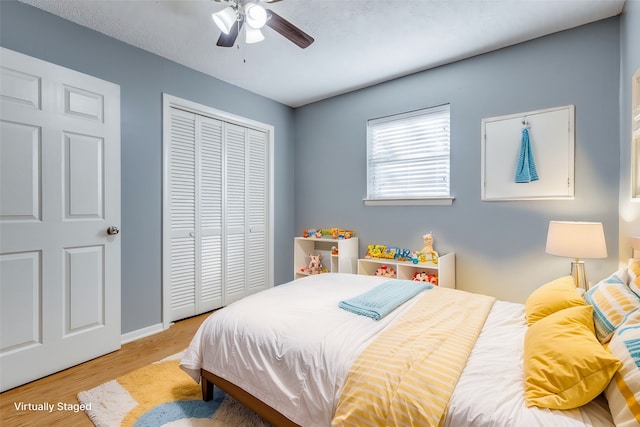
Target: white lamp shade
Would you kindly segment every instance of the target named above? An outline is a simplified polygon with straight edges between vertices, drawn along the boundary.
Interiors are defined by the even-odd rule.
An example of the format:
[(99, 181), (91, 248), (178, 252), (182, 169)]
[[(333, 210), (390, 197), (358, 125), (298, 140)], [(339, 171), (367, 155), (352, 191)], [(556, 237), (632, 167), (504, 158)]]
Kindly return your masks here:
[(260, 29), (253, 28), (249, 26), (246, 26), (246, 35), (245, 39), (246, 43), (250, 44), (259, 42), (263, 40), (264, 40), (264, 36)]
[(249, 3), (245, 5), (245, 18), (248, 25), (255, 29), (259, 29), (263, 27), (266, 23), (267, 19), (267, 14), (265, 9), (261, 6), (257, 4), (253, 3)]
[(229, 34), (231, 29), (237, 20), (237, 13), (235, 9), (231, 7), (228, 7), (212, 14), (212, 18), (215, 23), (225, 34)]
[(605, 238), (602, 223), (596, 222), (580, 222), (558, 221), (550, 221), (548, 231), (546, 247), (546, 252), (553, 255), (573, 258), (577, 259), (582, 258), (607, 258), (607, 252)]

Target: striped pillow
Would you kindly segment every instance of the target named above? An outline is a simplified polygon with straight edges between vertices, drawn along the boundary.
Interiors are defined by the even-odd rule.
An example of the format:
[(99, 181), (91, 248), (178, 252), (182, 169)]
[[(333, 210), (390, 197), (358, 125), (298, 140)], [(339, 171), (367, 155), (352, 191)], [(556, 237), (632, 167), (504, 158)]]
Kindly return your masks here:
[(625, 321), (613, 335), (608, 347), (613, 356), (621, 360), (622, 365), (605, 390), (605, 394), (616, 426), (621, 427), (628, 427), (640, 425), (640, 310), (635, 310)]
[(593, 313), (595, 330), (598, 340), (603, 344), (608, 342), (616, 328), (620, 326), (628, 314), (640, 307), (640, 298), (627, 286), (626, 281), (621, 278), (621, 274), (615, 273), (603, 280), (585, 294), (584, 298), (594, 309)]
[(628, 271), (629, 277), (629, 286), (636, 294), (640, 296), (640, 261), (635, 261), (629, 265)]

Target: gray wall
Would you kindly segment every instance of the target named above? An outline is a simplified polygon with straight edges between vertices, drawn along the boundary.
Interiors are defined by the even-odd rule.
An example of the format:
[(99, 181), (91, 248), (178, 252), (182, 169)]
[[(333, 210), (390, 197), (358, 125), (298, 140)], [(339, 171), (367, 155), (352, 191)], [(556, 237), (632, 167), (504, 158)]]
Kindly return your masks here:
[[(457, 288), (494, 295), (502, 299), (520, 302), (536, 287), (549, 280), (569, 273), (570, 260), (545, 254), (546, 234), (549, 220), (601, 221), (604, 225), (609, 255), (607, 260), (587, 260), (587, 278), (593, 282), (615, 270), (618, 258), (618, 200), (620, 149), (619, 122), (619, 21), (616, 17), (545, 37), (299, 108), (295, 113), (296, 138), (295, 225), (297, 234), (305, 228), (339, 226), (355, 230), (360, 237), (362, 256), (367, 244), (376, 243), (420, 249), (424, 232), (433, 232), (436, 250), (442, 253), (456, 251)], [(484, 118), (565, 105), (576, 105), (575, 199), (568, 201), (528, 201), (484, 202), (480, 200), (480, 122)], [(364, 207), (362, 200), (366, 193), (366, 119), (437, 105), (451, 103), (451, 193), (456, 198), (452, 206)]]
[[(620, 134), (620, 82), (638, 66), (638, 50), (630, 42), (638, 38), (638, 3), (628, 2), (622, 18), (614, 18), (306, 106), (297, 111), (23, 4), (10, 1), (0, 1), (0, 45), (119, 84), (122, 98), (122, 333), (133, 331), (161, 322), (161, 97), (164, 92), (275, 126), (275, 207), (276, 211), (275, 284), (291, 279), (292, 238), (305, 228), (339, 226), (356, 230), (361, 238), (361, 256), (367, 243), (384, 243), (415, 248), (422, 247), (422, 233), (433, 231), (437, 251), (456, 251), (459, 288), (492, 294), (507, 300), (522, 301), (530, 291), (544, 281), (568, 273), (569, 260), (544, 254), (547, 225), (550, 219), (591, 220), (604, 222), (609, 252), (608, 260), (587, 260), (587, 274), (593, 282), (617, 266), (619, 185), (626, 173), (618, 174), (621, 158), (628, 163), (629, 138), (623, 136), (630, 123), (624, 123)], [(480, 122), (482, 118), (569, 104), (576, 104), (576, 200), (569, 201), (480, 202)], [(367, 119), (447, 102), (452, 104), (452, 192), (456, 199), (452, 207), (365, 207), (361, 201), (366, 191), (365, 148), (365, 124)]]
[(631, 167), (632, 163), (630, 154), (632, 150), (631, 141), (631, 100), (632, 87), (631, 80), (634, 73), (640, 66), (640, 0), (627, 0), (621, 16), (620, 46), (621, 58), (620, 81), (620, 148), (620, 203), (619, 207), (620, 221), (620, 261), (623, 265), (631, 255), (630, 246), (630, 236), (640, 236), (640, 201), (631, 201), (631, 178), (632, 174)]
[(162, 311), (161, 307), (162, 155), (162, 92), (275, 126), (275, 284), (290, 280), (293, 232), (293, 170), (288, 166), (293, 163), (294, 143), (293, 110), (281, 104), (230, 85), (145, 51), (141, 50), (27, 5), (11, 1), (0, 1), (0, 44), (4, 47), (116, 83), (121, 87), (122, 247), (122, 332), (125, 333), (160, 323)]

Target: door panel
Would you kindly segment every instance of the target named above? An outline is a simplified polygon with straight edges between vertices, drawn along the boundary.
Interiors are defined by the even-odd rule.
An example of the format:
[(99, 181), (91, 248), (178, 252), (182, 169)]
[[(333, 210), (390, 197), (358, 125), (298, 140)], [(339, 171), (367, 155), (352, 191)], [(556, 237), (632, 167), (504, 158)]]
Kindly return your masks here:
[(265, 132), (249, 129), (248, 134), (248, 168), (247, 187), (249, 192), (247, 217), (249, 222), (248, 233), (248, 257), (251, 261), (248, 265), (247, 288), (249, 294), (268, 288), (268, 273), (267, 257), (264, 255), (268, 253), (266, 230), (267, 232), (267, 221), (268, 181), (265, 177), (268, 166), (268, 140)]
[(0, 314), (0, 351), (4, 353), (18, 350), (25, 347), (41, 343), (41, 290), (42, 284), (40, 271), (41, 259), (39, 251), (0, 255), (0, 281), (3, 285), (0, 289), (0, 300), (5, 301), (11, 301), (11, 304), (3, 304)]
[(65, 171), (64, 201), (65, 205), (65, 220), (94, 219), (104, 219), (104, 209), (103, 205), (104, 159), (103, 148), (104, 142), (102, 138), (94, 136), (65, 133), (64, 140), (63, 167)]
[(0, 176), (0, 259), (3, 265), (0, 280), (0, 331), (0, 390), (5, 390), (120, 348), (120, 236), (106, 234), (109, 226), (120, 226), (120, 93), (117, 85), (2, 48), (0, 96), (0, 165), (2, 169)]
[(0, 191), (2, 195), (2, 202), (0, 206), (0, 219), (5, 222), (14, 220), (25, 221), (40, 220), (41, 187), (40, 178), (41, 144), (39, 127), (26, 124), (9, 122), (2, 120), (0, 124), (0, 175)]
[(201, 233), (199, 237), (200, 257), (200, 281), (198, 289), (197, 314), (221, 307), (223, 303), (222, 238), (223, 210), (223, 123), (218, 120), (198, 115), (199, 133), (199, 146), (200, 150), (199, 161), (200, 180), (199, 189), (200, 196), (199, 215)]
[(227, 123), (225, 127), (226, 143), (226, 153), (225, 218), (226, 222), (225, 267), (225, 290), (224, 303), (227, 305), (241, 298), (246, 296), (246, 267), (250, 262), (247, 256), (246, 247), (246, 220), (248, 206), (246, 200), (246, 156), (247, 152), (246, 141), (246, 128), (232, 124)]
[(41, 106), (41, 78), (18, 70), (5, 67), (2, 67), (0, 71), (0, 77), (3, 83), (0, 87), (0, 97), (2, 101), (39, 110)]
[(65, 292), (63, 301), (65, 317), (65, 336), (90, 328), (104, 326), (105, 322), (104, 315), (104, 299), (105, 289), (103, 265), (104, 255), (104, 246), (91, 246), (93, 247), (69, 248), (65, 249), (65, 268), (64, 272)]
[(196, 297), (195, 291), (196, 281), (196, 174), (195, 166), (196, 156), (196, 118), (194, 114), (176, 109), (171, 115), (171, 126), (168, 165), (170, 209), (168, 213), (170, 224), (170, 244), (168, 257), (170, 264), (170, 313), (171, 321), (195, 315)]

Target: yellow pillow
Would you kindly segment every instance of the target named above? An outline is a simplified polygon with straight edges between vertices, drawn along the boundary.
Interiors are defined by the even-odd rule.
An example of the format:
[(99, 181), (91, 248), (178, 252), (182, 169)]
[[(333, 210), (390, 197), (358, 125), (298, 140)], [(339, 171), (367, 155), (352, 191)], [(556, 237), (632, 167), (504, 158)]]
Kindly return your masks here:
[(528, 326), (532, 325), (536, 322), (545, 317), (558, 311), (571, 307), (588, 305), (577, 291), (573, 278), (570, 276), (565, 276), (542, 285), (530, 294), (525, 303), (525, 315)]
[(528, 329), (525, 335), (524, 350), (525, 400), (527, 406), (556, 409), (570, 409), (579, 407), (589, 402), (600, 394), (607, 386), (622, 363), (614, 357), (599, 343), (594, 334), (592, 307), (588, 305), (568, 308), (552, 314), (537, 322)]

